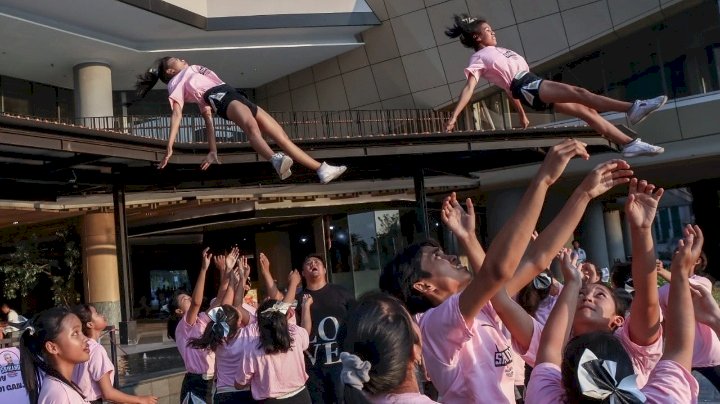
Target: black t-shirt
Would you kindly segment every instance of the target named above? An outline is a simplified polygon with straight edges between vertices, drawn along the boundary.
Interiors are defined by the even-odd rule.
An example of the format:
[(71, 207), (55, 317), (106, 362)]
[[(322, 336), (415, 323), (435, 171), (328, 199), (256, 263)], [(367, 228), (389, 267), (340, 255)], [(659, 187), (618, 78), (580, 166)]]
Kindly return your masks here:
[[(351, 305), (355, 300), (353, 295), (340, 285), (328, 284), (318, 290), (313, 291), (305, 289), (302, 293), (312, 295), (313, 303), (311, 307), (312, 325), (309, 348), (305, 351), (306, 365), (310, 367), (328, 365), (339, 363), (340, 348), (337, 340), (339, 329), (344, 323)], [(301, 323), (300, 317), (297, 324)]]

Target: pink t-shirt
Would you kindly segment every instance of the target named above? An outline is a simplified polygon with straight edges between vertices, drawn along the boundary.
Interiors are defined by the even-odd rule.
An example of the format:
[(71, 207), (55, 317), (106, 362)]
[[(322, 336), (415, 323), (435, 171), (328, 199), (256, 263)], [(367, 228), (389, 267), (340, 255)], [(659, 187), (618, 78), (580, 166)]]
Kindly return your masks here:
[[(714, 331), (708, 326), (696, 321), (695, 330), (695, 336), (692, 363), (692, 367), (714, 367), (720, 365), (720, 341)], [(667, 309), (669, 297), (670, 285), (667, 284), (660, 287), (658, 291), (661, 309), (664, 315)], [(706, 278), (695, 275), (688, 279), (690, 283), (703, 286), (712, 291), (712, 282)]]
[(178, 350), (185, 364), (186, 371), (189, 373), (209, 375), (208, 376), (214, 375), (215, 363), (215, 354), (211, 351), (194, 349), (187, 346), (188, 340), (192, 338), (197, 338), (201, 337), (207, 325), (211, 321), (205, 312), (200, 312), (194, 324), (189, 324), (186, 320), (186, 314), (178, 324), (175, 333), (175, 338)]
[(113, 377), (115, 370), (114, 366), (103, 346), (93, 339), (88, 339), (88, 343), (90, 351), (90, 356), (88, 361), (75, 366), (72, 376), (72, 380), (81, 390), (87, 400), (92, 401), (102, 398), (102, 392), (100, 388), (99, 381), (104, 375), (109, 373), (110, 382), (113, 383), (114, 379)]
[[(366, 395), (366, 399), (373, 404), (432, 404), (437, 402), (418, 392), (416, 393), (390, 394), (379, 396), (372, 396)], [(352, 388), (348, 386), (345, 388)]]
[[(249, 325), (240, 329), (234, 338), (219, 346), (216, 351), (216, 384), (218, 389), (225, 388), (234, 388), (236, 380), (245, 378), (241, 374), (242, 368), (240, 365), (244, 360), (247, 353), (253, 350), (257, 347), (259, 334), (257, 327), (252, 327)], [(255, 320), (251, 320), (251, 325), (254, 321)]]
[[(647, 383), (641, 390), (645, 395), (648, 403), (697, 403), (699, 388), (697, 381), (690, 372), (672, 360), (661, 360), (653, 370)], [(567, 402), (562, 381), (561, 369), (557, 365), (549, 363), (541, 363), (533, 369), (526, 391), (525, 404), (562, 404)]]
[[(295, 391), (304, 386), (308, 377), (305, 368), (304, 352), (309, 346), (309, 335), (305, 329), (293, 324), (289, 324), (288, 328), (293, 341), (290, 348), (287, 352), (268, 355), (258, 347), (259, 338), (252, 338), (253, 343), (252, 350), (247, 351), (237, 376), (236, 383), (243, 385), (250, 383), (253, 398), (257, 400), (280, 397)], [(249, 333), (259, 334), (258, 323), (253, 323), (247, 326)]]
[(203, 98), (206, 91), (224, 83), (213, 71), (205, 67), (197, 65), (190, 65), (173, 77), (168, 83), (169, 101), (172, 110), (173, 102), (177, 102), (182, 109), (185, 102), (198, 104), (201, 111), (210, 108)]
[(508, 92), (512, 81), (516, 74), (525, 71), (529, 71), (529, 67), (524, 58), (513, 51), (508, 49), (494, 46), (487, 46), (474, 53), (470, 58), (469, 65), (464, 71), (466, 79), (472, 74), (478, 81), (481, 76), (495, 85)]
[[(514, 386), (515, 377), (512, 363), (513, 359), (510, 336), (502, 324), (491, 303), (486, 304), (469, 327), (460, 313), (458, 293), (438, 306), (416, 317), (421, 333), (423, 344), (423, 356), (427, 373), (440, 394), (443, 403), (463, 403), (474, 402), (515, 403)], [(534, 365), (534, 355), (529, 356), (520, 349), (515, 349), (528, 364)], [(537, 348), (531, 345), (529, 352), (537, 352)]]
[(43, 380), (42, 386), (39, 395), (38, 404), (83, 404), (88, 403), (76, 390), (66, 384), (55, 378), (47, 375)]
[(559, 295), (562, 290), (563, 286), (562, 284), (558, 284), (558, 291), (556, 295), (549, 295), (544, 298), (540, 303), (533, 317), (541, 324), (544, 325), (546, 322), (549, 315), (557, 301)]

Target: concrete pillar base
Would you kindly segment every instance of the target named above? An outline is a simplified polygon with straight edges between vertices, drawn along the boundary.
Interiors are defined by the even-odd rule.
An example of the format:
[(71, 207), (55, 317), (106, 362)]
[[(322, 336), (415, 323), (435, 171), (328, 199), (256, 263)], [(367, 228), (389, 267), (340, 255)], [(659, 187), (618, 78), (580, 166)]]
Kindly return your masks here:
[(121, 319), (121, 315), (120, 300), (116, 301), (110, 301), (92, 302), (91, 304), (95, 307), (97, 311), (105, 316), (107, 320), (108, 325), (117, 327)]

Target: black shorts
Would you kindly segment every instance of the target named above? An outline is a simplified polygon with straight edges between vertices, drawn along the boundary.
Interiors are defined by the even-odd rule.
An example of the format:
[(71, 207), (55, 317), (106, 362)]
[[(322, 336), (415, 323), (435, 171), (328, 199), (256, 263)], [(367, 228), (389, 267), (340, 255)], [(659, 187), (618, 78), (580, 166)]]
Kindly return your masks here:
[(226, 84), (223, 84), (207, 90), (203, 96), (203, 98), (210, 106), (217, 115), (225, 119), (230, 120), (227, 115), (227, 110), (232, 101), (239, 101), (248, 107), (254, 118), (257, 114), (258, 107), (234, 88)]
[(537, 111), (543, 111), (552, 107), (552, 104), (547, 104), (542, 101), (539, 94), (539, 89), (543, 79), (536, 75), (530, 72), (526, 72), (522, 77), (513, 79), (511, 83), (510, 88), (513, 98), (518, 99), (525, 105)]

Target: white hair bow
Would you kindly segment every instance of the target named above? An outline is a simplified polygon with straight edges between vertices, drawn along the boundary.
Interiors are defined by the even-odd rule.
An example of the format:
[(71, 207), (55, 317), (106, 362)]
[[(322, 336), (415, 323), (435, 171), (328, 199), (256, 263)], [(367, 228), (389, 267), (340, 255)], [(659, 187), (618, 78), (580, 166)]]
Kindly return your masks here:
[(297, 305), (296, 301), (292, 303), (288, 303), (281, 301), (277, 301), (270, 307), (262, 311), (260, 314), (271, 313), (277, 312), (286, 315), (288, 310), (292, 307), (294, 309)]
[(341, 352), (340, 359), (342, 363), (341, 378), (342, 382), (351, 386), (357, 389), (362, 390), (365, 383), (369, 381), (369, 372), (371, 368), (371, 363), (368, 361), (364, 361), (356, 355), (346, 352)]
[(474, 17), (467, 17), (463, 19), (462, 18), (462, 22), (464, 22), (466, 24), (470, 24), (478, 20)]
[(230, 330), (229, 324), (227, 322), (227, 316), (222, 307), (215, 307), (207, 313), (210, 318), (215, 323), (212, 328), (218, 327), (217, 331), (222, 333), (223, 337), (228, 337)]
[(596, 355), (589, 349), (585, 349), (581, 357), (578, 367), (578, 379), (581, 392), (583, 396), (591, 398), (603, 400), (609, 397), (609, 404), (642, 403), (646, 402), (646, 397), (638, 388), (635, 373), (624, 378), (618, 383), (616, 379), (616, 373), (617, 363), (613, 361), (598, 359)]

